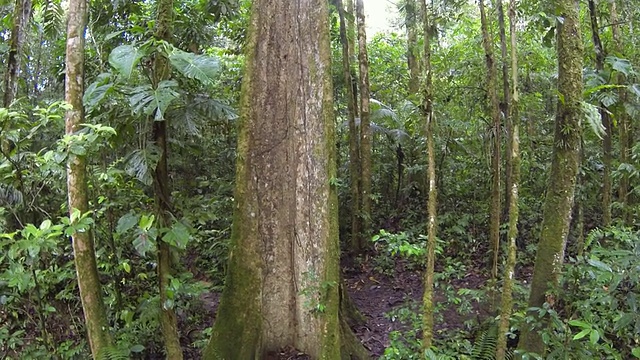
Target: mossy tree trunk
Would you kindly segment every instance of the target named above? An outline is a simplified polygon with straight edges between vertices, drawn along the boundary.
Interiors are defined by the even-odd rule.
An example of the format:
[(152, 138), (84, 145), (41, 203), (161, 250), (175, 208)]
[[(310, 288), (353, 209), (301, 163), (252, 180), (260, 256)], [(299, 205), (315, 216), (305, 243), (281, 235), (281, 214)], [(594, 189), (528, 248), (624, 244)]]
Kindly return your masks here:
[(336, 0), (335, 4), (339, 14), (340, 22), (340, 40), (342, 48), (342, 58), (343, 74), (347, 99), (347, 113), (349, 133), (349, 154), (350, 164), (349, 168), (350, 176), (351, 208), (351, 240), (350, 247), (354, 252), (358, 252), (360, 247), (359, 241), (361, 232), (360, 207), (361, 203), (360, 198), (360, 142), (358, 128), (356, 125), (357, 97), (354, 90), (351, 69), (351, 57), (345, 12), (342, 0)]
[[(630, 139), (630, 119), (625, 108), (625, 104), (627, 101), (627, 89), (621, 88), (618, 93), (619, 98), (617, 110), (617, 114), (619, 134), (620, 163), (625, 164), (629, 164), (631, 157), (630, 150), (631, 146)], [(629, 194), (630, 182), (628, 173), (623, 172), (620, 177), (618, 192), (618, 200), (621, 205), (623, 222), (628, 226), (631, 222), (631, 212), (629, 206)], [(624, 56), (624, 51), (616, 1), (611, 1), (610, 12), (610, 20), (615, 51), (617, 56)], [(624, 74), (618, 73), (616, 80), (617, 85), (624, 85), (625, 81)]]
[[(97, 267), (93, 240), (91, 231), (77, 231), (72, 234), (72, 242), (79, 290), (88, 336), (89, 345), (94, 358), (99, 358), (112, 344), (112, 340), (109, 330)], [(85, 122), (82, 98), (84, 90), (84, 58), (85, 30), (87, 15), (87, 2), (83, 0), (69, 0), (68, 7), (66, 51), (65, 100), (72, 108), (67, 111), (65, 117), (65, 134), (71, 135), (82, 129), (80, 124)], [(68, 208), (71, 214), (78, 211), (82, 214), (89, 212), (87, 188), (86, 159), (82, 156), (70, 154), (67, 163)]]
[(490, 240), (493, 257), (491, 270), (491, 274), (494, 285), (497, 278), (499, 247), (500, 245), (500, 236), (499, 232), (501, 212), (501, 163), (501, 135), (500, 107), (497, 88), (497, 73), (493, 51), (493, 43), (489, 31), (487, 18), (484, 4), (484, 0), (479, 0), (479, 6), (481, 17), (481, 26), (486, 65), (487, 69), (487, 91), (489, 98), (489, 109), (493, 125), (492, 134), (492, 174), (491, 197), (490, 224)]
[[(159, 236), (157, 240), (157, 250), (158, 264), (157, 269), (159, 285), (160, 303), (160, 326), (162, 331), (167, 358), (179, 360), (183, 358), (177, 323), (177, 318), (172, 304), (168, 300), (167, 292), (172, 274), (172, 247)], [(171, 227), (171, 216), (172, 208), (168, 169), (168, 123), (169, 119), (165, 116), (162, 120), (153, 122), (153, 141), (160, 150), (161, 154), (154, 172), (154, 201), (157, 220), (160, 227)], [(173, 23), (173, 0), (159, 0), (156, 5), (156, 18), (155, 37), (170, 42)], [(171, 75), (167, 58), (157, 53), (153, 65), (154, 72), (153, 85), (156, 89), (161, 81), (169, 79)]]
[(422, 328), (423, 332), (422, 345), (423, 352), (431, 347), (433, 338), (434, 316), (433, 294), (434, 282), (435, 252), (437, 228), (437, 211), (436, 164), (434, 138), (435, 121), (433, 114), (433, 98), (432, 79), (430, 33), (430, 12), (427, 6), (426, 0), (422, 0), (421, 4), (423, 20), (424, 40), (423, 63), (423, 100), (422, 109), (425, 120), (425, 132), (427, 147), (428, 180), (427, 225), (427, 262), (424, 278), (423, 311), (423, 321)]
[[(293, 1), (283, 0), (255, 0), (253, 4), (246, 48), (246, 61), (241, 100), (235, 197), (235, 206), (227, 277), (211, 339), (204, 352), (203, 359), (259, 359), (286, 346), (292, 346), (316, 359), (341, 359), (341, 348), (352, 350), (343, 354), (344, 358), (355, 355), (358, 344), (339, 315), (339, 260), (337, 194), (334, 184), (336, 173), (333, 108), (327, 1), (321, 0)], [(360, 358), (364, 349), (360, 346)]]
[(4, 75), (4, 86), (3, 107), (8, 108), (15, 99), (18, 92), (18, 79), (21, 69), (21, 62), (28, 24), (31, 17), (32, 7), (31, 0), (16, 0), (15, 3), (11, 33), (8, 46), (9, 50), (7, 54), (7, 69)]
[[(612, 162), (612, 123), (610, 113), (606, 106), (601, 102), (599, 105), (599, 111), (602, 123), (605, 129), (603, 137), (603, 175), (602, 198), (602, 224), (605, 228), (611, 225), (612, 217), (611, 213), (612, 191), (612, 180), (611, 176)], [(604, 68), (604, 63), (606, 56), (605, 50), (600, 39), (598, 23), (597, 17), (598, 17), (596, 6), (594, 0), (589, 0), (588, 2), (592, 39), (594, 45), (595, 55), (596, 69), (599, 74), (603, 76)]]
[[(509, 220), (507, 260), (505, 266), (503, 280), (503, 288), (501, 298), (500, 317), (496, 350), (496, 360), (502, 360), (506, 359), (507, 339), (507, 334), (510, 328), (510, 318), (513, 306), (512, 294), (516, 259), (519, 209), (518, 202), (519, 197), (520, 167), (519, 134), (518, 105), (519, 101), (518, 84), (518, 67), (516, 21), (516, 0), (510, 0), (509, 9), (511, 56), (511, 102), (508, 117), (513, 125), (509, 132), (510, 152), (507, 157), (511, 160), (507, 163), (511, 166), (511, 179), (509, 189)], [(501, 8), (501, 0), (498, 7)]]
[[(556, 0), (552, 3), (557, 11), (556, 16), (563, 21), (557, 21), (558, 81), (558, 92), (561, 96), (558, 101), (555, 125), (555, 133), (551, 171), (544, 205), (541, 237), (538, 245), (530, 294), (528, 303), (529, 307), (541, 308), (547, 300), (553, 301), (549, 289), (558, 282), (563, 262), (567, 236), (569, 228), (579, 162), (582, 111), (581, 106), (583, 83), (583, 52), (579, 20), (579, 2), (575, 0)], [(539, 328), (548, 322), (544, 318), (535, 330), (525, 326), (522, 330), (518, 347), (527, 352), (534, 352), (544, 356), (545, 347)]]
[(360, 215), (362, 224), (361, 233), (359, 240), (358, 252), (363, 250), (366, 245), (366, 239), (369, 239), (371, 235), (371, 205), (372, 149), (372, 134), (370, 124), (370, 102), (369, 79), (369, 65), (367, 49), (365, 18), (363, 0), (356, 0), (356, 9), (358, 48), (360, 97), (360, 153), (361, 179), (361, 191), (360, 195), (361, 205)]

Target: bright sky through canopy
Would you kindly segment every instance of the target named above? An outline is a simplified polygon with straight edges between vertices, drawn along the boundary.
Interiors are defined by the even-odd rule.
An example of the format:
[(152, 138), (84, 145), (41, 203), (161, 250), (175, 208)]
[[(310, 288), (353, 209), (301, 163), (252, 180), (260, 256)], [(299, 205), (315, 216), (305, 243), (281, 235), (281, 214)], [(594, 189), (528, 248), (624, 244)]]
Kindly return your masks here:
[(367, 37), (371, 38), (374, 33), (391, 30), (392, 22), (397, 16), (397, 11), (396, 0), (364, 0), (364, 5), (366, 17), (365, 23), (366, 23), (368, 35)]

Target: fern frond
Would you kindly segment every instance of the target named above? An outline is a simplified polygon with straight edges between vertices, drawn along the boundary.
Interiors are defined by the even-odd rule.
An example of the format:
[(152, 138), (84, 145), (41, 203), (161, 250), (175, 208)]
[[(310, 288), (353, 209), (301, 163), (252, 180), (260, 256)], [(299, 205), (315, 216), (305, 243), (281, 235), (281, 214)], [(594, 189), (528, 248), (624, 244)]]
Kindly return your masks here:
[(126, 349), (122, 349), (114, 346), (111, 346), (104, 349), (99, 355), (96, 359), (103, 360), (127, 360), (131, 357), (129, 355), (130, 351)]

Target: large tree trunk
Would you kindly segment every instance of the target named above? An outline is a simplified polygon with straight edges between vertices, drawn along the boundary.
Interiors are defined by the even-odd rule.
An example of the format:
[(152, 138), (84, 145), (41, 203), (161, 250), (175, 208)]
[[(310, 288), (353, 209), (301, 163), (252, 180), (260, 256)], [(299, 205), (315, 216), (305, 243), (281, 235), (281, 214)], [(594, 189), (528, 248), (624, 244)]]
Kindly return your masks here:
[(360, 205), (360, 159), (359, 136), (356, 124), (357, 100), (353, 86), (353, 80), (351, 72), (351, 54), (349, 51), (349, 41), (346, 28), (345, 12), (342, 0), (336, 0), (336, 6), (338, 10), (340, 21), (340, 39), (342, 47), (342, 56), (343, 74), (347, 99), (347, 113), (349, 133), (349, 161), (351, 200), (351, 237), (350, 248), (355, 253), (359, 252), (360, 248), (361, 228)]
[[(241, 101), (234, 216), (228, 273), (211, 339), (204, 353), (204, 359), (258, 359), (287, 346), (292, 346), (316, 359), (341, 359), (341, 346), (356, 345), (348, 327), (341, 329), (342, 320), (339, 315), (339, 253), (337, 217), (337, 194), (331, 180), (336, 176), (334, 132), (327, 3), (323, 0), (313, 0), (293, 2), (286, 0), (258, 0), (253, 2), (247, 47), (247, 56)], [(342, 354), (347, 358), (352, 355), (363, 357), (361, 347), (360, 354)]]
[[(99, 358), (112, 343), (99, 279), (91, 231), (77, 231), (72, 234), (72, 239), (79, 291), (83, 309), (90, 347), (94, 358)], [(65, 113), (65, 133), (70, 136), (81, 129), (80, 124), (84, 123), (84, 115), (82, 98), (84, 89), (84, 38), (87, 14), (87, 4), (85, 0), (70, 0), (68, 14), (66, 51), (65, 101), (73, 107)], [(86, 171), (86, 159), (82, 156), (70, 154), (67, 165), (68, 204), (70, 213), (79, 212), (84, 215), (88, 210)]]
[(361, 200), (361, 213), (362, 229), (360, 239), (360, 245), (358, 250), (362, 250), (365, 246), (365, 239), (369, 239), (371, 235), (371, 189), (372, 167), (372, 136), (370, 124), (370, 102), (369, 79), (369, 65), (366, 40), (366, 32), (363, 0), (356, 0), (356, 11), (359, 52), (358, 52), (360, 83), (360, 138), (361, 192), (360, 196)]
[[(157, 268), (159, 284), (160, 304), (160, 325), (164, 339), (167, 358), (179, 360), (183, 358), (175, 311), (172, 306), (167, 306), (167, 293), (172, 273), (172, 250), (171, 245), (167, 243), (159, 236), (157, 240), (158, 255), (158, 264)], [(153, 122), (153, 140), (155, 144), (162, 152), (154, 173), (154, 199), (156, 216), (161, 227), (170, 227), (172, 222), (170, 214), (172, 210), (168, 170), (168, 139), (167, 124), (169, 120), (166, 116), (164, 120)], [(157, 7), (155, 37), (170, 42), (173, 23), (173, 0), (158, 0)], [(170, 71), (167, 59), (157, 53), (154, 64), (154, 87), (157, 87), (159, 82), (170, 78)]]
[(425, 119), (425, 133), (427, 144), (428, 182), (428, 197), (427, 210), (428, 214), (427, 229), (427, 266), (425, 272), (423, 302), (423, 321), (422, 328), (423, 332), (422, 347), (424, 351), (428, 349), (432, 346), (434, 321), (433, 316), (434, 311), (433, 300), (434, 274), (437, 225), (437, 202), (436, 173), (434, 135), (435, 122), (433, 114), (433, 108), (432, 104), (433, 97), (431, 65), (430, 26), (430, 11), (428, 11), (426, 0), (422, 0), (421, 5), (422, 9), (424, 36), (423, 75), (424, 80), (423, 91), (423, 103), (422, 108)]
[(21, 60), (26, 37), (27, 27), (31, 14), (32, 7), (31, 0), (16, 0), (15, 3), (13, 25), (11, 32), (11, 36), (9, 40), (9, 50), (7, 60), (7, 70), (4, 75), (4, 88), (3, 107), (8, 108), (17, 96), (18, 90), (18, 79), (21, 69)]
[[(509, 133), (510, 152), (508, 155), (511, 172), (509, 191), (509, 219), (508, 242), (507, 260), (504, 271), (500, 311), (500, 318), (496, 351), (496, 360), (502, 360), (506, 359), (507, 339), (507, 334), (510, 328), (510, 318), (513, 306), (512, 293), (513, 287), (517, 245), (519, 206), (518, 205), (518, 191), (520, 179), (519, 125), (518, 112), (519, 95), (518, 90), (518, 68), (516, 22), (516, 0), (511, 0), (509, 8), (511, 55), (511, 68), (512, 94), (508, 117), (511, 121), (512, 127)], [(499, 0), (499, 8), (501, 8), (501, 0)]]
[[(558, 19), (564, 19), (557, 22), (558, 74), (558, 91), (562, 99), (557, 106), (554, 144), (551, 170), (544, 207), (541, 236), (538, 246), (530, 295), (528, 303), (529, 307), (541, 308), (547, 299), (547, 294), (553, 284), (557, 284), (563, 263), (565, 246), (569, 227), (579, 161), (582, 111), (581, 106), (583, 83), (582, 73), (583, 61), (583, 52), (579, 21), (579, 2), (575, 0), (554, 0), (553, 5), (558, 11)], [(525, 326), (522, 330), (518, 347), (528, 352), (534, 352), (544, 356), (545, 346), (538, 328), (533, 330)], [(536, 312), (530, 313), (535, 316)]]
[[(602, 212), (603, 216), (602, 223), (604, 227), (610, 226), (612, 218), (611, 212), (612, 192), (612, 180), (611, 176), (612, 162), (612, 123), (609, 111), (603, 103), (599, 103), (599, 108), (602, 124), (605, 129), (605, 133), (603, 137), (603, 176), (602, 199)], [(601, 74), (603, 73), (606, 54), (599, 35), (599, 31), (597, 19), (597, 9), (594, 0), (588, 0), (592, 37), (596, 58), (596, 70)]]
[(490, 239), (493, 256), (491, 272), (492, 279), (494, 282), (497, 278), (498, 259), (500, 240), (499, 230), (501, 213), (501, 180), (501, 158), (500, 154), (501, 148), (501, 143), (500, 108), (497, 87), (497, 72), (492, 48), (493, 46), (490, 34), (488, 28), (488, 22), (485, 11), (484, 0), (479, 0), (479, 5), (481, 17), (481, 25), (486, 64), (488, 74), (487, 79), (487, 91), (489, 98), (489, 107), (493, 125), (492, 164), (491, 208), (490, 213)]

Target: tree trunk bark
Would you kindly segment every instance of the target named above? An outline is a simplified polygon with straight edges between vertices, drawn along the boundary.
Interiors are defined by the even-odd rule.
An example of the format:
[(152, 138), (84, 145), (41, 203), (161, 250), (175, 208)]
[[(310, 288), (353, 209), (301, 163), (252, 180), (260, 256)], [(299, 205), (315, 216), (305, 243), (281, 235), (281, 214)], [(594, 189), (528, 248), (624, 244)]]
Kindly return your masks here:
[[(627, 101), (627, 94), (626, 89), (621, 88), (618, 93), (619, 98), (618, 115), (620, 150), (620, 163), (625, 164), (629, 164), (631, 157), (630, 150), (631, 146), (630, 139), (630, 120), (625, 108), (625, 104)], [(620, 182), (618, 190), (618, 198), (622, 208), (622, 218), (625, 225), (630, 225), (631, 221), (631, 213), (629, 205), (629, 194), (630, 182), (628, 173), (623, 172), (620, 178)], [(610, 19), (612, 26), (612, 35), (614, 43), (614, 47), (619, 56), (624, 55), (624, 47), (623, 47), (616, 1), (611, 1), (610, 15)], [(625, 82), (624, 74), (618, 73), (616, 80), (617, 85), (623, 85)]]
[(502, 70), (503, 106), (501, 106), (501, 111), (504, 115), (507, 138), (505, 149), (505, 204), (510, 208), (510, 198), (512, 190), (512, 172), (513, 168), (511, 163), (512, 159), (512, 140), (513, 122), (511, 110), (511, 100), (507, 54), (507, 44), (504, 13), (503, 4), (502, 0), (497, 0), (496, 5), (498, 17), (501, 54)]
[[(172, 303), (168, 301), (167, 293), (172, 273), (172, 247), (158, 236), (157, 241), (158, 249), (157, 253), (158, 259), (157, 271), (158, 275), (160, 300), (160, 324), (164, 340), (165, 349), (168, 359), (181, 360), (183, 356), (177, 322), (177, 318)], [(171, 215), (172, 209), (168, 170), (168, 123), (169, 119), (166, 117), (159, 121), (153, 120), (153, 140), (156, 146), (162, 151), (154, 173), (154, 199), (156, 216), (160, 227), (171, 227)], [(173, 0), (158, 0), (157, 5), (155, 36), (159, 39), (170, 41), (173, 23)], [(171, 78), (168, 59), (157, 53), (154, 62), (154, 73), (153, 86), (157, 87), (160, 82)]]
[(336, 175), (334, 131), (327, 2), (323, 0), (314, 0), (294, 2), (286, 0), (255, 0), (253, 4), (247, 45), (240, 114), (234, 217), (227, 279), (210, 341), (204, 352), (203, 359), (258, 359), (289, 345), (317, 359), (363, 358), (363, 348), (355, 340), (340, 315), (337, 191), (332, 182)]
[(4, 75), (4, 88), (3, 107), (8, 108), (17, 96), (18, 90), (18, 79), (21, 69), (21, 61), (26, 35), (28, 23), (31, 16), (32, 8), (31, 0), (16, 0), (15, 3), (13, 25), (11, 32), (11, 36), (9, 40), (9, 50), (7, 60), (7, 69)]
[(347, 112), (349, 132), (349, 138), (350, 178), (351, 182), (350, 186), (351, 194), (351, 233), (350, 246), (352, 253), (357, 254), (360, 250), (361, 226), (360, 207), (361, 203), (360, 198), (360, 158), (359, 135), (355, 120), (356, 116), (357, 100), (353, 87), (353, 79), (351, 75), (351, 54), (349, 51), (349, 41), (346, 30), (345, 11), (343, 5), (342, 0), (336, 0), (336, 6), (338, 10), (340, 21), (340, 39), (342, 47), (342, 56), (343, 74), (347, 99)]
[(423, 312), (423, 320), (422, 327), (423, 333), (422, 346), (423, 352), (431, 347), (433, 338), (434, 316), (433, 294), (434, 280), (435, 255), (437, 228), (437, 195), (436, 166), (434, 138), (434, 134), (435, 122), (433, 114), (433, 101), (430, 35), (430, 11), (428, 10), (426, 0), (422, 0), (421, 6), (422, 10), (424, 35), (423, 68), (424, 87), (423, 92), (423, 101), (422, 108), (425, 119), (425, 133), (427, 144), (428, 182), (428, 195), (427, 210), (428, 214), (427, 229), (427, 264), (424, 277)]
[[(355, 15), (355, 11), (354, 0), (346, 0), (346, 12), (349, 16), (346, 17), (346, 30), (349, 47), (350, 63), (354, 63), (355, 58), (356, 54), (355, 52), (356, 34)], [(357, 78), (357, 76), (351, 76), (353, 78)], [(352, 70), (352, 75), (355, 73)], [(357, 109), (355, 113), (358, 113)]]
[(417, 41), (417, 34), (416, 21), (417, 17), (416, 10), (416, 0), (406, 0), (405, 11), (405, 23), (407, 34), (407, 63), (409, 71), (409, 95), (414, 95), (418, 93), (419, 89), (419, 80), (420, 82), (419, 74), (420, 68), (419, 51)]
[[(569, 227), (579, 161), (582, 111), (581, 106), (583, 83), (582, 73), (583, 67), (583, 52), (579, 21), (579, 2), (575, 0), (554, 0), (553, 5), (558, 11), (558, 15), (563, 21), (557, 21), (558, 75), (558, 91), (561, 97), (557, 106), (555, 133), (551, 172), (544, 206), (541, 236), (538, 246), (530, 295), (528, 303), (529, 307), (541, 308), (546, 301), (553, 302), (548, 292), (553, 284), (557, 284), (563, 263), (565, 246)], [(524, 351), (538, 353), (544, 357), (545, 347), (539, 328), (531, 329), (525, 326), (522, 330), (518, 347)], [(541, 319), (543, 328), (546, 323), (546, 319)]]
[[(612, 124), (608, 109), (603, 103), (599, 103), (599, 108), (602, 124), (606, 130), (603, 136), (603, 162), (604, 166), (603, 170), (602, 207), (602, 223), (604, 227), (610, 226), (612, 218), (611, 212), (612, 192), (612, 181), (611, 177), (612, 159)], [(604, 63), (606, 54), (599, 35), (599, 29), (597, 19), (597, 8), (593, 0), (588, 1), (592, 37), (595, 51), (596, 69), (601, 75), (604, 70)]]
[[(91, 231), (77, 231), (72, 234), (72, 239), (79, 291), (83, 309), (90, 347), (94, 358), (99, 358), (113, 344), (109, 329), (96, 262), (94, 246)], [(84, 119), (83, 104), (82, 100), (84, 88), (84, 38), (87, 15), (86, 0), (70, 0), (68, 14), (66, 52), (65, 101), (73, 107), (65, 113), (65, 134), (71, 135), (80, 130)], [(87, 195), (86, 160), (83, 156), (69, 154), (67, 165), (68, 204), (71, 219), (75, 217), (74, 213), (86, 214), (89, 210)]]
[[(501, 298), (500, 317), (496, 350), (496, 360), (502, 360), (506, 359), (507, 341), (507, 334), (510, 328), (510, 318), (513, 306), (512, 294), (516, 259), (519, 209), (518, 202), (519, 197), (520, 169), (519, 131), (518, 104), (519, 100), (518, 85), (518, 67), (516, 21), (516, 0), (511, 0), (509, 6), (511, 54), (511, 70), (512, 94), (508, 117), (513, 127), (509, 133), (510, 153), (508, 154), (511, 178), (509, 182), (509, 219), (508, 242), (507, 261), (505, 265), (503, 280), (503, 289)], [(499, 9), (503, 6), (499, 0)]]
[(360, 83), (360, 136), (361, 192), (360, 196), (361, 200), (361, 210), (360, 214), (362, 223), (362, 227), (359, 250), (362, 251), (366, 245), (366, 240), (370, 238), (371, 234), (371, 192), (372, 162), (371, 158), (372, 154), (372, 135), (370, 125), (370, 106), (369, 101), (370, 97), (369, 86), (369, 66), (366, 39), (365, 20), (363, 0), (356, 0), (356, 11), (359, 53), (358, 51)]
[(490, 112), (493, 124), (493, 140), (491, 202), (490, 219), (490, 239), (493, 256), (491, 272), (492, 279), (494, 283), (497, 278), (498, 259), (500, 242), (499, 230), (500, 226), (501, 208), (501, 180), (500, 182), (501, 174), (501, 141), (500, 110), (497, 87), (497, 72), (493, 53), (491, 37), (488, 28), (488, 23), (485, 11), (484, 0), (479, 0), (479, 5), (481, 17), (481, 23), (483, 40), (483, 44), (488, 75), (487, 80), (487, 92), (489, 96), (489, 102)]

